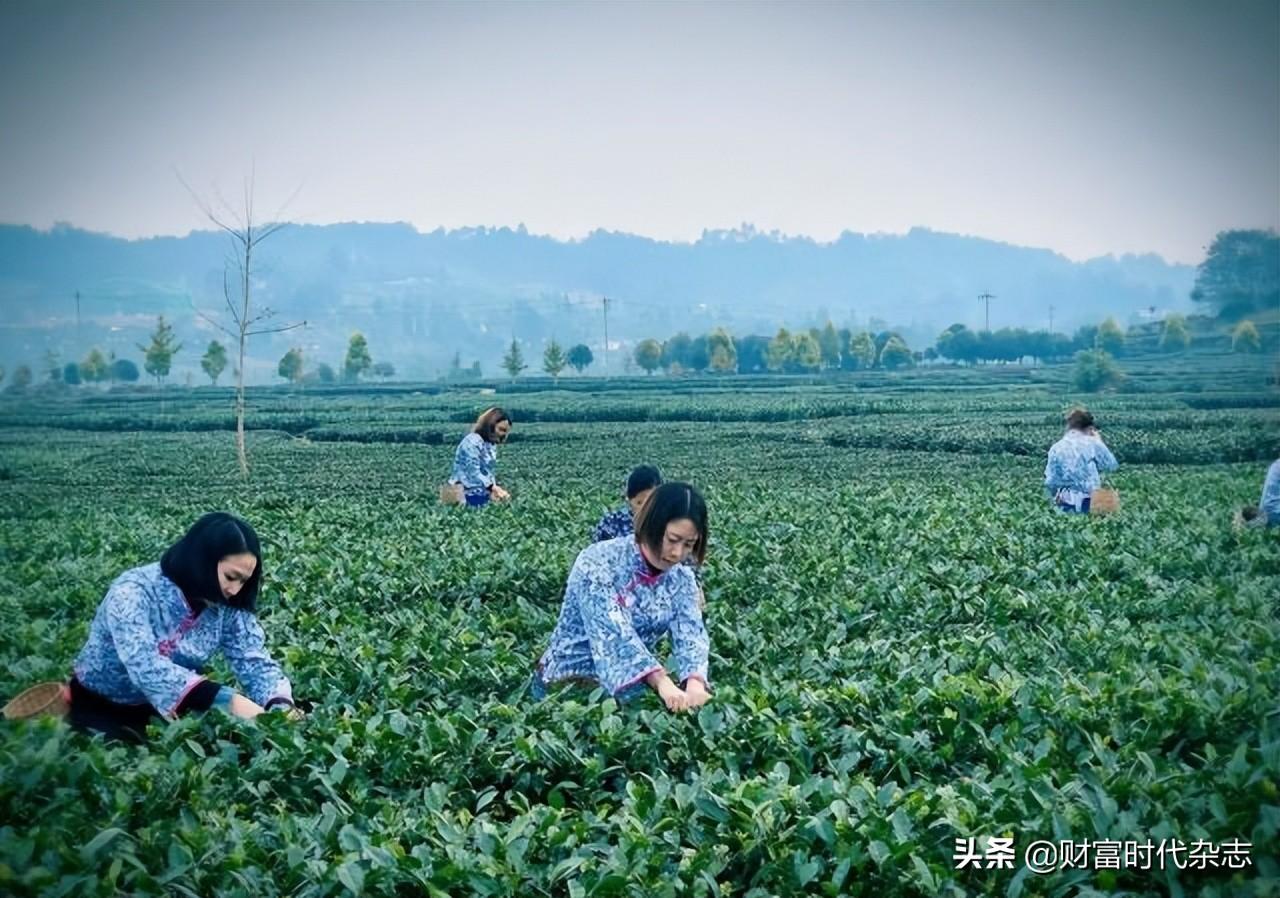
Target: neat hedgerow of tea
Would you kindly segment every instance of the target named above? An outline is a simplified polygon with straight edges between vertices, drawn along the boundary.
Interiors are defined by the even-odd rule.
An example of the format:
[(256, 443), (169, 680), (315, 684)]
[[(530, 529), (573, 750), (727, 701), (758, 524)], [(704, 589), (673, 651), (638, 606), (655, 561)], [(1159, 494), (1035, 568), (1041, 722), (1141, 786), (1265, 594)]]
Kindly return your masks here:
[[(131, 399), (114, 410), (71, 404), (43, 426), (25, 412), (0, 423), (0, 695), (65, 675), (107, 584), (122, 568), (152, 560), (199, 511), (225, 507), (255, 523), (267, 562), (259, 605), (271, 648), (314, 711), (305, 721), (237, 725), (216, 715), (177, 721), (140, 749), (99, 744), (45, 720), (0, 727), (0, 890), (7, 894), (354, 895), (1061, 895), (1118, 889), (1132, 895), (1265, 895), (1280, 872), (1270, 852), (1280, 820), (1278, 557), (1273, 533), (1231, 530), (1230, 509), (1255, 498), (1276, 422), (1269, 406), (1192, 409), (1177, 395), (1106, 397), (1092, 404), (1119, 459), (1124, 511), (1108, 521), (1054, 516), (1041, 489), (1045, 448), (1060, 434), (1063, 403), (1056, 394), (833, 394), (817, 386), (758, 396), (687, 395), (687, 408), (720, 410), (702, 420), (629, 420), (636, 400), (610, 394), (563, 397), (524, 392), (503, 403), (521, 423), (500, 459), (514, 502), (472, 513), (438, 506), (434, 491), (477, 407), (475, 396), (320, 397), (301, 410), (272, 395), (256, 418), (315, 422), (295, 435), (287, 426), (250, 433), (254, 480), (244, 486), (226, 433), (201, 425), (227, 412), (204, 399)], [(569, 568), (628, 470), (642, 459), (702, 488), (714, 523), (704, 574), (714, 696), (695, 716), (670, 716), (652, 694), (625, 705), (583, 689), (530, 703), (526, 684), (555, 621)], [(955, 839), (1004, 834), (1016, 839), (1251, 842), (1251, 866), (1242, 870), (1076, 870), (1035, 877), (1024, 869), (956, 869)], [(122, 433), (94, 422), (158, 421), (170, 414), (174, 427)], [(415, 432), (442, 438), (359, 442), (360, 434)], [(816, 413), (772, 421), (790, 403)]]

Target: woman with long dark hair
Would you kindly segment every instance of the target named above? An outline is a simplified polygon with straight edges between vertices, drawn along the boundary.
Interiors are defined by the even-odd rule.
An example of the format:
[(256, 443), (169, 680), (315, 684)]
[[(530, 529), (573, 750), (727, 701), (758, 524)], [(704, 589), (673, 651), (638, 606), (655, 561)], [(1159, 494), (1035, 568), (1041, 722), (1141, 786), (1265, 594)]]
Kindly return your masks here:
[[(270, 708), (294, 709), (291, 683), (265, 648), (265, 637), (255, 614), (262, 575), (261, 547), (256, 533), (248, 523), (230, 514), (219, 512), (203, 515), (157, 562), (123, 572), (111, 585), (94, 616), (86, 642), (75, 662), (70, 687), (70, 722), (77, 727), (118, 738), (141, 739), (148, 721), (219, 707), (237, 717), (252, 718)], [(207, 678), (203, 672), (208, 661), (221, 651), (243, 687), (242, 693)]]

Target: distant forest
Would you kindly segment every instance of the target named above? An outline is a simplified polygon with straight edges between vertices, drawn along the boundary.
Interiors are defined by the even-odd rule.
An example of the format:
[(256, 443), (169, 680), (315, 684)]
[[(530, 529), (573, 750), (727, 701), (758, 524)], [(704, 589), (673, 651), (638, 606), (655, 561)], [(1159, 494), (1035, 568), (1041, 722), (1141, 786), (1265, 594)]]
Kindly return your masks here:
[[(541, 371), (544, 353), (554, 344), (563, 354), (580, 345), (594, 355), (586, 374), (602, 372), (607, 326), (611, 372), (639, 365), (641, 341), (656, 341), (662, 368), (711, 369), (714, 346), (701, 366), (705, 341), (718, 332), (731, 337), (736, 367), (790, 370), (813, 363), (812, 338), (822, 367), (856, 365), (850, 341), (864, 333), (875, 343), (876, 361), (893, 335), (919, 363), (947, 329), (959, 324), (994, 346), (1018, 333), (1060, 336), (1023, 354), (1043, 358), (1066, 353), (1080, 328), (1113, 318), (1123, 330), (1208, 307), (1195, 299), (1197, 268), (1168, 264), (1155, 256), (1103, 258), (1076, 264), (1053, 252), (916, 229), (902, 236), (849, 234), (830, 244), (741, 230), (708, 232), (694, 244), (667, 243), (600, 231), (581, 241), (562, 242), (509, 229), (477, 229), (421, 234), (403, 223), (286, 227), (264, 244), (253, 271), (253, 301), (280, 322), (306, 322), (306, 327), (254, 339), (245, 366), (249, 382), (279, 382), (284, 355), (297, 350), (287, 369), (299, 378), (342, 377), (353, 332), (365, 338), (372, 359), (363, 374), (425, 379), (499, 372), (515, 341), (531, 373)], [(0, 330), (0, 364), (52, 367), (52, 359), (79, 363), (96, 347), (110, 366), (114, 358), (142, 360), (162, 314), (177, 351), (167, 379), (208, 383), (201, 363), (212, 340), (227, 341), (211, 323), (227, 312), (222, 298), (226, 237), (212, 232), (130, 241), (60, 226), (48, 232), (6, 225), (0, 228), (0, 293), (5, 327)], [(767, 345), (783, 329), (797, 341), (789, 361), (768, 363)], [(1262, 236), (1261, 270), (1266, 272), (1273, 233), (1227, 232)], [(699, 347), (685, 359), (662, 343)], [(1200, 280), (1220, 293), (1231, 284)], [(1234, 314), (1240, 310), (1221, 303), (1213, 311)], [(831, 330), (840, 346), (833, 356)]]

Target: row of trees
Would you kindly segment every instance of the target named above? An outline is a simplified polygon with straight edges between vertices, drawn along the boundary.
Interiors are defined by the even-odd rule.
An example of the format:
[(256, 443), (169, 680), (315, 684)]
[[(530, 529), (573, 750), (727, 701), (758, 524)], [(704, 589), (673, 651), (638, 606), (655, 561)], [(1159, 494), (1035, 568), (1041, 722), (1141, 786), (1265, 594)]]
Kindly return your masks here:
[[(141, 373), (136, 363), (126, 358), (117, 358), (114, 353), (106, 354), (95, 347), (81, 362), (69, 362), (64, 365), (52, 349), (45, 354), (43, 367), (47, 383), (57, 384), (78, 385), (82, 383), (115, 382), (131, 383), (140, 380)], [(25, 390), (37, 381), (32, 367), (27, 364), (18, 364), (8, 378), (8, 389), (15, 391)], [(6, 376), (5, 369), (0, 365), (0, 384), (4, 383)]]
[(926, 357), (912, 352), (901, 335), (891, 331), (854, 333), (848, 329), (836, 329), (829, 320), (824, 327), (794, 333), (783, 327), (772, 337), (757, 335), (735, 338), (721, 328), (696, 338), (682, 332), (663, 342), (651, 338), (639, 341), (632, 356), (638, 367), (650, 374), (660, 368), (671, 374), (708, 371), (719, 373), (811, 373), (827, 370), (862, 370), (874, 368), (894, 369), (911, 366)]
[[(892, 369), (913, 365), (926, 356), (912, 352), (901, 335), (888, 331), (875, 334), (837, 329), (829, 321), (824, 328), (794, 333), (782, 327), (773, 337), (754, 335), (736, 339), (721, 328), (697, 337), (681, 332), (663, 342), (650, 338), (639, 341), (624, 361), (629, 370), (632, 365), (650, 374), (661, 369), (672, 375), (688, 372), (743, 373), (779, 372), (786, 373), (809, 373), (824, 370), (859, 370), (880, 367)], [(569, 367), (580, 373), (595, 361), (591, 348), (580, 343), (566, 351), (554, 339), (544, 348), (542, 370), (555, 379)], [(512, 339), (500, 366), (513, 379), (529, 368), (518, 340)], [(449, 379), (462, 377), (460, 360), (456, 355)]]
[[(963, 363), (1011, 363), (1027, 358), (1043, 361), (1064, 361), (1085, 353), (1101, 352), (1102, 356), (1088, 355), (1086, 364), (1107, 375), (1084, 375), (1086, 382), (1112, 382), (1110, 372), (1116, 358), (1126, 355), (1135, 339), (1134, 328), (1127, 332), (1110, 316), (1100, 324), (1082, 326), (1073, 335), (1008, 327), (994, 331), (974, 331), (962, 324), (954, 324), (940, 335), (935, 346), (914, 353), (900, 334), (890, 331), (853, 333), (848, 329), (836, 329), (832, 323), (795, 334), (782, 327), (772, 338), (755, 335), (736, 339), (721, 328), (696, 338), (682, 332), (663, 342), (649, 337), (638, 342), (626, 361), (650, 374), (661, 369), (672, 375), (687, 372), (742, 373), (811, 373), (826, 370), (898, 369), (941, 358)], [(569, 366), (580, 372), (594, 360), (589, 348), (579, 343), (566, 354), (554, 339), (543, 352), (543, 371), (555, 379)], [(1171, 313), (1161, 324), (1157, 347), (1170, 354), (1187, 350), (1191, 344), (1191, 333), (1185, 317)], [(1261, 348), (1260, 336), (1252, 321), (1239, 321), (1232, 333), (1232, 350), (1239, 352), (1258, 352)], [(502, 367), (512, 379), (529, 368), (518, 341), (513, 339), (502, 361)], [(450, 379), (462, 369), (456, 356)], [(473, 376), (479, 378), (477, 362)]]
[[(1030, 331), (1020, 328), (1006, 328), (995, 331), (972, 331), (962, 324), (954, 324), (937, 338), (936, 353), (943, 358), (974, 364), (981, 362), (1015, 362), (1027, 357), (1046, 361), (1066, 359), (1081, 351), (1102, 350), (1113, 358), (1127, 355), (1137, 338), (1137, 328), (1127, 332), (1111, 317), (1097, 325), (1087, 325), (1078, 329), (1073, 336), (1045, 331)], [(1175, 353), (1187, 350), (1191, 344), (1191, 334), (1186, 318), (1172, 313), (1161, 324), (1156, 345), (1162, 352)], [(1262, 340), (1252, 321), (1243, 320), (1232, 331), (1232, 349), (1238, 352), (1259, 352)]]
[[(543, 370), (553, 378), (558, 378), (566, 368), (571, 367), (580, 374), (594, 362), (594, 356), (591, 349), (584, 344), (576, 344), (566, 352), (556, 340), (552, 339), (544, 349), (543, 358)], [(526, 363), (518, 341), (513, 339), (500, 365), (513, 379), (529, 367)], [(479, 362), (474, 365), (475, 377), (479, 377)], [(455, 356), (455, 367), (460, 367), (460, 362)]]
[[(362, 333), (354, 332), (350, 337), (347, 351), (342, 368), (342, 379), (347, 382), (356, 382), (366, 373), (382, 379), (389, 379), (395, 376), (395, 367), (389, 362), (373, 362), (366, 339)], [(310, 381), (321, 383), (333, 383), (339, 379), (332, 367), (325, 363), (319, 363), (313, 372), (306, 374), (303, 350), (297, 346), (286, 352), (277, 364), (277, 375), (294, 384)], [(216, 345), (216, 341), (209, 346), (211, 352)], [(215, 382), (217, 377), (211, 374)]]

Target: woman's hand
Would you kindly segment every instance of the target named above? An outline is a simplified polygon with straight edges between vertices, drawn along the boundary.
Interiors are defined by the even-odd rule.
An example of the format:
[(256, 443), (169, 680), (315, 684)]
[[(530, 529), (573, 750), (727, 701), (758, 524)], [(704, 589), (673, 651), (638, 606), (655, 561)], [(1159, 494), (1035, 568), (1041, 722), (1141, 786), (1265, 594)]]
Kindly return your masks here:
[(264, 712), (263, 708), (249, 699), (237, 693), (232, 698), (227, 707), (229, 713), (241, 719), (253, 719)]
[(645, 679), (657, 692), (669, 711), (679, 712), (688, 709), (688, 698), (685, 692), (678, 687), (664, 671), (656, 671)]
[(687, 680), (685, 685), (686, 705), (687, 709), (695, 709), (700, 707), (710, 699), (710, 694), (706, 689), (705, 685), (701, 679), (695, 677)]
[(495, 483), (491, 488), (490, 493), (491, 499), (495, 501), (506, 501), (510, 499), (510, 493)]

